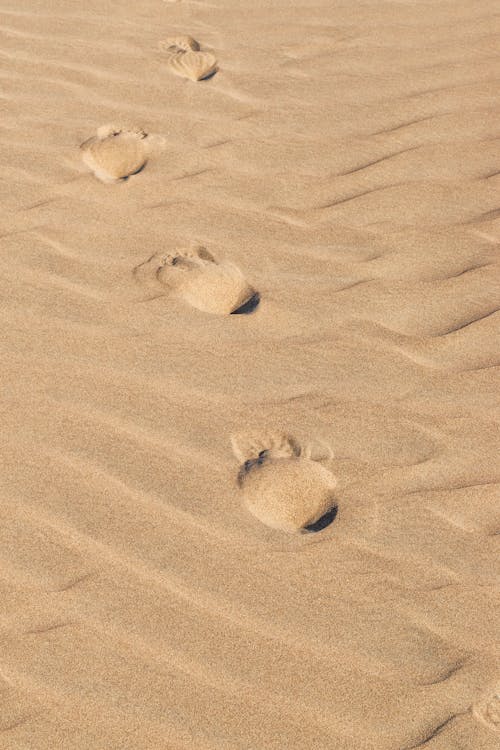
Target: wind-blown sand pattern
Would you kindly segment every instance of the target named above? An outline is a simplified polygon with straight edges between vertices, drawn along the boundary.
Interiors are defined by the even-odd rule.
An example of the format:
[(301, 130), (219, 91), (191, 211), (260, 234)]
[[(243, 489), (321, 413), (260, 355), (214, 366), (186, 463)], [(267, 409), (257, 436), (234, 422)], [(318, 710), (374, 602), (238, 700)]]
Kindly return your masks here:
[[(491, 750), (498, 748), (498, 452), (499, 297), (498, 7), (494, 0), (414, 3), (267, 0), (249, 5), (238, 0), (112, 2), (53, 0), (6, 0), (0, 4), (2, 43), (2, 162), (1, 291), (2, 429), (0, 487), (0, 750)], [(337, 516), (317, 533), (286, 533), (262, 523), (245, 505), (245, 480), (269, 471), (263, 490), (288, 495), (271, 462), (307, 459), (265, 454), (237, 487), (238, 468), (270, 448), (266, 435), (278, 433), (319, 447), (307, 458), (334, 478)], [(222, 264), (230, 260), (262, 298), (253, 315), (208, 314), (188, 305), (158, 279), (140, 285), (131, 271), (160, 251), (167, 255), (193, 238)], [(137, 176), (108, 187), (82, 171), (80, 145), (104, 123), (134, 123), (162, 138), (166, 147)], [(156, 43), (190, 33), (224, 65), (205, 86), (171, 76)], [(235, 459), (229, 437), (254, 435), (252, 454)]]

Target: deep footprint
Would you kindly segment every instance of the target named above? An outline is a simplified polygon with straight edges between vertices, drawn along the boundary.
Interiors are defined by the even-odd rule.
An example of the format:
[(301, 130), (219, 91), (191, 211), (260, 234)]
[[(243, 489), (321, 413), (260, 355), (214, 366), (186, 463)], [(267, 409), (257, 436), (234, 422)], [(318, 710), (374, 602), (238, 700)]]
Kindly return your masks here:
[(110, 183), (122, 181), (139, 172), (144, 168), (148, 160), (150, 152), (148, 136), (142, 129), (109, 125), (98, 128), (96, 136), (92, 137), (80, 145), (83, 161), (91, 170), (97, 178), (104, 182)]
[(157, 253), (134, 269), (134, 276), (141, 283), (156, 291), (157, 295), (169, 294), (182, 299), (196, 309), (213, 314), (249, 314), (256, 309), (260, 301), (260, 296), (256, 290), (248, 284), (241, 271), (233, 264), (225, 262), (219, 263), (210, 252), (203, 247), (196, 247), (191, 249), (178, 250), (170, 254)]
[(291, 436), (281, 433), (263, 433), (248, 435), (238, 435), (231, 438), (234, 454), (241, 464), (238, 476), (238, 484), (242, 492), (244, 503), (249, 512), (264, 524), (274, 529), (290, 533), (315, 533), (324, 530), (335, 520), (338, 510), (334, 492), (337, 483), (332, 473), (319, 462), (331, 458), (331, 451), (325, 446), (310, 444), (302, 446)]

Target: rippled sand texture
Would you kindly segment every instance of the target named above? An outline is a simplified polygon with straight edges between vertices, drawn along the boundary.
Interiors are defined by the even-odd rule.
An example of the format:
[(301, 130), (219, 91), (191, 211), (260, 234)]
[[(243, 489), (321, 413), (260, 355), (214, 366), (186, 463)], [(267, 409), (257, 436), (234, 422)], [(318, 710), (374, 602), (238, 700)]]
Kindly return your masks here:
[[(2, 74), (1, 292), (2, 422), (0, 501), (0, 750), (494, 750), (498, 742), (497, 582), (495, 535), (498, 531), (499, 199), (498, 5), (493, 0), (413, 3), (260, 0), (251, 6), (238, 0), (163, 2), (6, 0), (0, 3)], [(318, 534), (288, 534), (264, 524), (247, 509), (230, 436), (271, 430), (331, 447), (334, 455), (320, 465), (336, 480), (337, 517)], [(132, 271), (143, 263), (186, 247), (203, 247), (221, 263), (231, 264), (262, 298), (252, 315), (228, 315), (233, 305), (217, 297), (217, 313), (207, 312), (202, 280), (190, 298), (162, 290), (163, 276), (146, 290)], [(112, 185), (100, 181), (82, 163), (79, 145), (106, 123), (128, 122), (163, 139), (165, 147), (140, 172)], [(218, 74), (198, 83), (171, 74), (158, 42), (188, 34), (218, 59)], [(287, 488), (271, 462), (263, 491), (281, 499)]]

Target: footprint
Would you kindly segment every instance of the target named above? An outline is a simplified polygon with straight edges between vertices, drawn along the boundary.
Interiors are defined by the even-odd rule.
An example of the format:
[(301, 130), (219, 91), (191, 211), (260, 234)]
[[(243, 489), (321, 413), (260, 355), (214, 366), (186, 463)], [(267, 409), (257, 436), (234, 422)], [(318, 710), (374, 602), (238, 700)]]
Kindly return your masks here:
[(118, 126), (106, 125), (98, 128), (96, 135), (81, 144), (82, 156), (83, 161), (101, 181), (109, 183), (124, 180), (142, 170), (148, 159), (151, 143), (147, 133), (138, 128), (129, 128)]
[(199, 43), (190, 36), (180, 36), (178, 37), (167, 38), (164, 42), (159, 42), (159, 48), (163, 51), (167, 53), (167, 63), (171, 71), (177, 75), (188, 78), (194, 81), (204, 80), (213, 76), (218, 71), (218, 64), (216, 58), (210, 53), (201, 51)]
[(202, 311), (217, 314), (243, 314), (252, 312), (259, 305), (260, 295), (247, 282), (239, 269), (231, 263), (219, 263), (210, 252), (203, 247), (197, 246), (192, 248), (175, 251), (171, 254), (156, 254), (134, 269), (134, 275), (138, 281), (155, 290), (158, 296), (169, 294), (179, 297), (192, 306)]
[(334, 477), (320, 462), (331, 458), (331, 449), (320, 443), (311, 443), (301, 446), (291, 435), (269, 432), (231, 436), (231, 441), (235, 457), (242, 463), (238, 476), (238, 484), (242, 491), (245, 504), (250, 513), (267, 526), (289, 533), (318, 532), (330, 525), (337, 515), (337, 505), (333, 493), (337, 483)]
[(500, 684), (497, 687), (485, 694), (482, 700), (473, 706), (473, 714), (478, 720), (491, 730), (500, 734)]

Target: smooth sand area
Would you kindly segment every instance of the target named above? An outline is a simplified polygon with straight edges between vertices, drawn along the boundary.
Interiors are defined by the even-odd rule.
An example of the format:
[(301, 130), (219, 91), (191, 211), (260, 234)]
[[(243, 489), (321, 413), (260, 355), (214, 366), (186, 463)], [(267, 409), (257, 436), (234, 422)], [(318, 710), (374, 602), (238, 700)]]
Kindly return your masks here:
[(498, 603), (500, 286), (499, 9), (496, 0), (254, 0), (139, 0), (0, 0), (1, 71), (1, 242), (0, 705), (0, 750), (495, 750), (499, 741)]

